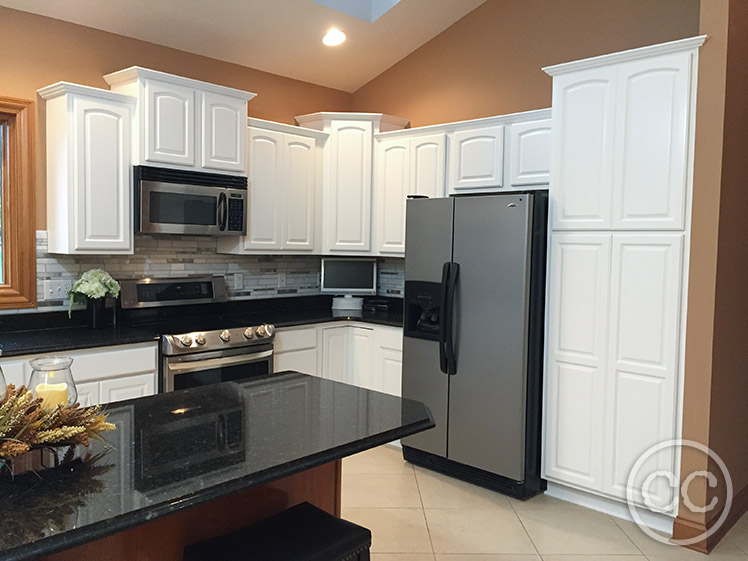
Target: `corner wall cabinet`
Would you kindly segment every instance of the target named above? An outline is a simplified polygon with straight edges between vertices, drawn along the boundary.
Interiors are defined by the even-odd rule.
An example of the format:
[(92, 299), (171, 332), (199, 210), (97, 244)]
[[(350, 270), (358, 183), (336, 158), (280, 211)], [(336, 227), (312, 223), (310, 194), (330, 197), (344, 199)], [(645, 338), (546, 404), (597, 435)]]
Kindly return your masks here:
[[(698, 51), (704, 36), (551, 67), (545, 70), (554, 77), (552, 129), (553, 156), (550, 195), (551, 224), (549, 266), (548, 342), (546, 379), (544, 475), (548, 480), (613, 499), (626, 500), (629, 475), (636, 461), (652, 446), (679, 437), (685, 348), (684, 339), (690, 216), (695, 77)], [(680, 457), (669, 446), (650, 456), (634, 478), (634, 502), (646, 506), (641, 491), (647, 476), (655, 472), (679, 474)], [(649, 483), (650, 501), (673, 517), (673, 490), (662, 476)]]
[(324, 147), (322, 181), (322, 252), (338, 254), (370, 254), (372, 250), (371, 237), (372, 193), (372, 138), (375, 133), (404, 128), (409, 121), (381, 114), (330, 113), (317, 113), (295, 117), (299, 125), (328, 133), (329, 137)]
[(317, 146), (327, 138), (326, 134), (313, 130), (256, 119), (249, 119), (247, 130), (247, 173), (249, 180), (249, 190), (247, 236), (223, 238), (218, 241), (218, 251), (225, 253), (300, 253), (319, 252), (320, 227), (318, 219), (320, 174), (318, 162), (321, 148)]
[(47, 208), (48, 252), (64, 254), (133, 254), (131, 209), (132, 189), (130, 150), (131, 130), (131, 117), (135, 107), (135, 98), (99, 89), (62, 82), (38, 90), (38, 94), (46, 100)]
[(131, 67), (103, 76), (112, 90), (136, 97), (138, 101), (134, 126), (133, 161), (135, 165), (154, 164), (164, 167), (191, 168), (240, 174), (245, 173), (245, 132), (247, 113), (247, 104), (256, 94), (138, 67)]
[[(157, 366), (158, 349), (155, 343), (138, 344), (69, 351), (62, 353), (74, 359), (71, 368), (78, 392), (78, 401), (83, 406), (103, 404), (156, 394), (158, 365)], [(3, 360), (3, 368), (8, 382), (18, 386), (28, 384), (32, 370), (28, 362), (43, 355), (24, 355)]]

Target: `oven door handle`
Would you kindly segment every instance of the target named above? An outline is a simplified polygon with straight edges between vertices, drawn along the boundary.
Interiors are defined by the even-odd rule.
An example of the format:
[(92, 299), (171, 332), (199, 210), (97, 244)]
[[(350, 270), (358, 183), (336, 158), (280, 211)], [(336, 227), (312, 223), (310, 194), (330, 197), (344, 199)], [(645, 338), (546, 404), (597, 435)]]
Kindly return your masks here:
[(195, 360), (187, 362), (173, 363), (167, 364), (168, 370), (175, 374), (185, 373), (238, 364), (255, 362), (273, 355), (273, 350), (269, 350), (258, 353), (240, 355), (229, 357), (201, 360)]

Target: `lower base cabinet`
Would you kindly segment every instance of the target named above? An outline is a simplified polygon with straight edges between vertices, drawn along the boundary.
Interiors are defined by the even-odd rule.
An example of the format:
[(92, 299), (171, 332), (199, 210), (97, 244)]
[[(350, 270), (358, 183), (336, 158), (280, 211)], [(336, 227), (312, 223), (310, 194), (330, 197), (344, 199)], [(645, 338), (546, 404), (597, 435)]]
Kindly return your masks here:
[[(83, 406), (103, 404), (156, 394), (157, 363), (158, 349), (155, 343), (139, 344), (97, 348), (56, 353), (74, 358), (71, 369), (78, 393), (78, 402)], [(3, 360), (2, 366), (8, 382), (18, 386), (27, 385), (31, 374), (30, 360), (47, 355), (26, 355)]]
[(402, 347), (402, 329), (397, 327), (369, 325), (355, 322), (321, 325), (297, 328), (279, 329), (276, 335), (274, 371), (294, 370), (397, 396), (401, 393)]

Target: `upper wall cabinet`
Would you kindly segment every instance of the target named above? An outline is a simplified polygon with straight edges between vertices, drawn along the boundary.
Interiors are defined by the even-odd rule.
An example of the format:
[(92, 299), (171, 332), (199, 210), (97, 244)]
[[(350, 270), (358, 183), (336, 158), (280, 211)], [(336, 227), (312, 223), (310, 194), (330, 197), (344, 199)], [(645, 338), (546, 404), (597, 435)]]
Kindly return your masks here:
[(374, 221), (375, 245), (378, 252), (382, 254), (403, 255), (405, 243), (405, 203), (409, 195), (420, 195), (430, 197), (444, 197), (444, 188), (446, 133), (427, 135), (405, 136), (387, 139), (377, 139), (375, 154), (375, 173), (374, 196), (375, 204)]
[(507, 187), (512, 188), (525, 188), (529, 186), (548, 185), (550, 177), (551, 131), (551, 119), (539, 119), (541, 120), (512, 123), (508, 127), (508, 142), (507, 146), (508, 176)]
[(459, 193), (468, 190), (495, 189), (503, 186), (504, 134), (504, 125), (470, 128), (450, 133), (449, 181), (450, 193)]
[(552, 196), (554, 229), (680, 230), (684, 228), (686, 205), (686, 170), (688, 151), (693, 52), (680, 52), (591, 67), (581, 66), (556, 72), (562, 65), (547, 70), (554, 76), (553, 103), (553, 175)]
[(138, 67), (133, 67), (104, 76), (114, 91), (133, 96), (138, 99), (134, 131), (133, 156), (134, 164), (150, 164), (165, 167), (192, 168), (245, 174), (245, 132), (248, 100), (252, 99), (256, 94), (155, 71)]
[(223, 238), (218, 241), (219, 252), (238, 253), (305, 253), (319, 251), (319, 223), (317, 216), (320, 205), (318, 200), (319, 186), (318, 144), (325, 140), (327, 135), (318, 131), (256, 119), (249, 119), (250, 125), (247, 129), (247, 156), (249, 184), (249, 191), (247, 235), (240, 238)]
[(133, 254), (131, 207), (132, 189), (130, 151), (132, 114), (135, 108), (135, 98), (104, 90), (60, 82), (37, 91), (46, 102), (47, 132), (47, 222), (49, 252), (65, 254)]
[(373, 134), (390, 130), (403, 129), (409, 122), (405, 120), (381, 114), (327, 113), (316, 113), (295, 118), (300, 125), (329, 133), (329, 138), (324, 149), (322, 183), (322, 252), (338, 254), (370, 254), (372, 250), (371, 235), (372, 195), (372, 152)]

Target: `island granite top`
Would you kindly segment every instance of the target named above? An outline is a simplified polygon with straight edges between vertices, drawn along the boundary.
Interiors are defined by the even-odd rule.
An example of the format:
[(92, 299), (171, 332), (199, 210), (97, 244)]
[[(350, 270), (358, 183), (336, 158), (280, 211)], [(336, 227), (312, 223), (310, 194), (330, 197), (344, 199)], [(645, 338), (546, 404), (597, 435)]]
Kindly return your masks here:
[(108, 435), (109, 444), (94, 442), (89, 451), (102, 456), (94, 463), (76, 463), (35, 474), (0, 479), (0, 561), (26, 560), (68, 549), (229, 494), (267, 483), (435, 426), (429, 408), (418, 402), (294, 372), (286, 372), (257, 378), (245, 383), (224, 383), (120, 402), (106, 408), (110, 419), (118, 428)]

